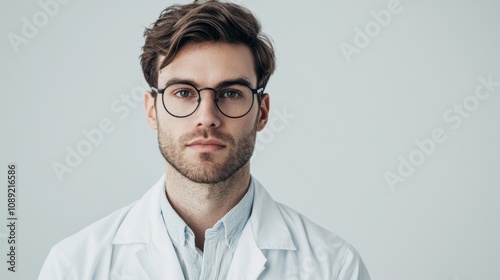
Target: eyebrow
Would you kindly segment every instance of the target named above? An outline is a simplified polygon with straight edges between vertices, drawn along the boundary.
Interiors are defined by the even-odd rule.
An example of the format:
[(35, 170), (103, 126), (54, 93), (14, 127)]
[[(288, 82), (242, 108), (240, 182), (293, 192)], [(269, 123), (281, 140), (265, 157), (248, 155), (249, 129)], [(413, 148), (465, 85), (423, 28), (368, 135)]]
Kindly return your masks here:
[[(235, 83), (240, 83), (245, 84), (252, 88), (252, 86), (251, 82), (249, 82), (250, 79), (246, 77), (238, 77), (236, 78), (223, 80), (216, 84), (213, 88), (215, 88), (215, 89), (224, 84)], [(198, 83), (195, 81), (190, 79), (176, 78), (170, 78), (165, 84), (165, 88), (172, 84), (177, 83), (186, 83), (191, 84), (198, 88), (200, 87)]]

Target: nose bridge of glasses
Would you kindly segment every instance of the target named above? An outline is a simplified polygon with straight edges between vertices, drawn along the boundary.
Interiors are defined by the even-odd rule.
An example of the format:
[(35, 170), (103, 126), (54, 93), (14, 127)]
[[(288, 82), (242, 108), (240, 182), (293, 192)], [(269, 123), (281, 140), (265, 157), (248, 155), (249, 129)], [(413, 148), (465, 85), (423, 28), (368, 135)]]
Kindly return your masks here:
[[(208, 87), (204, 87), (206, 88), (197, 89), (198, 93), (198, 106), (203, 106), (202, 103), (202, 101), (206, 99), (205, 103), (207, 102), (209, 103), (206, 105), (204, 106), (215, 107), (210, 109), (210, 110), (214, 110), (219, 111), (217, 104), (218, 100), (217, 95), (217, 90), (213, 88)], [(208, 91), (213, 92), (213, 98), (212, 96), (211, 98), (209, 93), (205, 93), (205, 98), (202, 97), (202, 92), (204, 91)]]
[(197, 89), (199, 96), (198, 102), (201, 103), (202, 99), (203, 100), (201, 91), (210, 91), (214, 93), (213, 98), (210, 99), (216, 103), (218, 102), (217, 93), (217, 89), (212, 88), (208, 87), (204, 87), (206, 88)]
[(217, 91), (218, 90), (213, 88), (208, 87), (202, 88), (197, 90), (201, 97), (201, 92), (204, 91), (210, 91), (214, 92), (214, 95)]

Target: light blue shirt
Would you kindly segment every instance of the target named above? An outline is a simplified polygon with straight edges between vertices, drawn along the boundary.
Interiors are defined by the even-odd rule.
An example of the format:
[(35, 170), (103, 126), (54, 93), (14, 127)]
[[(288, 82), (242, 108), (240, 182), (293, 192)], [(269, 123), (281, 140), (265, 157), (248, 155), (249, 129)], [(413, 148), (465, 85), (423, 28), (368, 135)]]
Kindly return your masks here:
[(195, 247), (195, 237), (193, 232), (172, 207), (165, 195), (160, 196), (160, 204), (163, 220), (175, 250), (181, 267), (186, 280), (193, 279), (226, 279), (233, 256), (241, 233), (251, 214), (254, 196), (254, 192), (253, 179), (252, 178), (247, 192), (237, 205), (234, 207), (211, 228), (206, 230), (205, 235), (204, 250), (202, 251)]

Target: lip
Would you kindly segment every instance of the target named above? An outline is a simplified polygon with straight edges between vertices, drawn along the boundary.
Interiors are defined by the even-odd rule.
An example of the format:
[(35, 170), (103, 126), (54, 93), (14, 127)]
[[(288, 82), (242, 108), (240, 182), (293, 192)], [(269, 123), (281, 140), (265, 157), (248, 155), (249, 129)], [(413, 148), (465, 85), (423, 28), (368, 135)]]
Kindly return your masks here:
[(213, 152), (218, 151), (225, 148), (226, 146), (224, 143), (215, 139), (200, 139), (191, 142), (186, 146), (193, 149), (194, 149), (200, 152)]
[(225, 144), (222, 142), (218, 140), (214, 139), (199, 139), (194, 141), (193, 141), (187, 144), (187, 146), (202, 145), (212, 145), (225, 147)]

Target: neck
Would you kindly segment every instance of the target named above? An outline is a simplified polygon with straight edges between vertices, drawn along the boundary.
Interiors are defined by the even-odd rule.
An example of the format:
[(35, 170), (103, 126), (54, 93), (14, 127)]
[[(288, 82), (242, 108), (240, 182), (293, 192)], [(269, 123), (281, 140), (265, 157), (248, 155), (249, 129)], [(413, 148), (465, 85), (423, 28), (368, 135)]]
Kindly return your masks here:
[(229, 178), (224, 181), (214, 184), (200, 184), (189, 180), (172, 167), (167, 164), (165, 189), (167, 197), (173, 208), (178, 214), (194, 232), (196, 246), (203, 251), (205, 236), (205, 231), (210, 228), (237, 204), (243, 197), (248, 189), (250, 181), (249, 162)]

